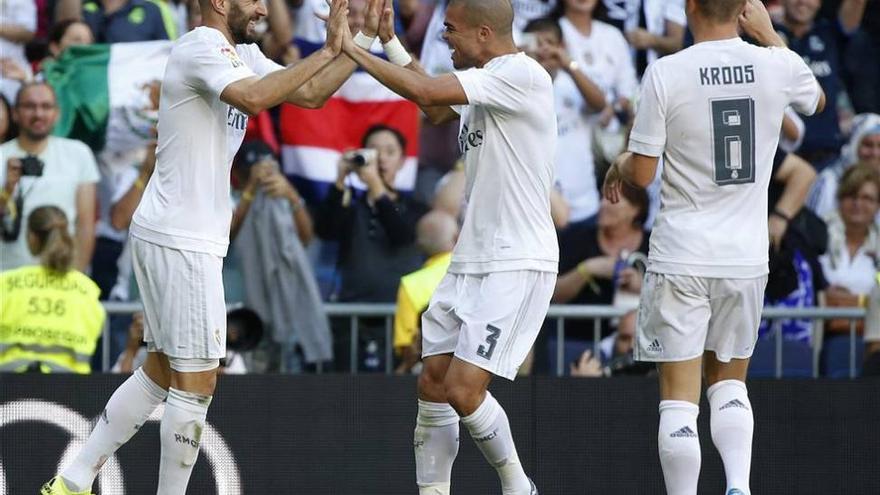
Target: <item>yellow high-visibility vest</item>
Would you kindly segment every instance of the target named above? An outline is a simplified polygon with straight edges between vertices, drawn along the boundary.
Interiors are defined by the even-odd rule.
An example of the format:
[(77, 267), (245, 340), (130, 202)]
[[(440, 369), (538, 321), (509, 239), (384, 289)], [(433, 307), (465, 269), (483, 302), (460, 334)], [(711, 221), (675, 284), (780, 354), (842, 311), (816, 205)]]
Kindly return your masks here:
[(445, 275), (451, 262), (452, 253), (441, 253), (428, 259), (421, 269), (401, 277), (401, 283), (398, 291), (397, 306), (395, 316), (393, 342), (396, 349), (411, 345), (420, 329), (420, 315), (426, 309), (435, 290)]
[(42, 372), (60, 372), (91, 373), (90, 360), (95, 350), (106, 316), (105, 311), (99, 301), (100, 289), (89, 277), (73, 269), (65, 274), (53, 272), (41, 266), (28, 266), (0, 273), (0, 371), (23, 371), (36, 362)]

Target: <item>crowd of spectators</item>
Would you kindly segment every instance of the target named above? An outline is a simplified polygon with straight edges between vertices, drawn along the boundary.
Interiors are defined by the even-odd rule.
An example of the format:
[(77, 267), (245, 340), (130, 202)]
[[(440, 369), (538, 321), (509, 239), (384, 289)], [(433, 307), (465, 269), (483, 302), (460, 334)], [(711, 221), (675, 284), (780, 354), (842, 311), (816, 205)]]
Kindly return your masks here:
[[(407, 138), (391, 124), (374, 125), (363, 134), (361, 148), (341, 154), (334, 183), (315, 201), (294, 187), (276, 143), (283, 124), (274, 110), (250, 119), (248, 136), (232, 167), (232, 248), (226, 262), (227, 297), (254, 311), (230, 315), (228, 372), (348, 369), (349, 320), (330, 321), (322, 305), (327, 302), (397, 303), (393, 333), (394, 363), (385, 363), (385, 320), (362, 319), (356, 367), (369, 371), (393, 367), (401, 374), (418, 370), (420, 316), (447, 265), (467, 201), (466, 175), (459, 161), (458, 126), (420, 123), (418, 160), (421, 189), (416, 195), (396, 187), (406, 160)], [(0, 271), (0, 368), (87, 372), (100, 361), (81, 362), (95, 350), (97, 311), (85, 310), (48, 322), (64, 294), (49, 293), (49, 287), (84, 287), (76, 296), (121, 301), (137, 301), (126, 244), (128, 227), (156, 161), (155, 142), (122, 152), (52, 134), (65, 108), (43, 76), (45, 65), (69, 55), (70, 46), (172, 40), (201, 23), (197, 0), (3, 0), (0, 24)], [(692, 44), (683, 0), (514, 0), (516, 41), (553, 77), (558, 125), (557, 178), (551, 201), (560, 247), (560, 265), (553, 303), (610, 305), (620, 308), (623, 318), (602, 321), (598, 338), (591, 321), (566, 320), (566, 372), (578, 377), (651, 372), (631, 360), (636, 308), (649, 246), (651, 221), (659, 205), (658, 181), (648, 189), (624, 188), (619, 204), (602, 199), (599, 188), (610, 160), (623, 149), (638, 101), (639, 81), (649, 63)], [(770, 267), (767, 306), (870, 306), (867, 320), (857, 326), (867, 342), (866, 370), (880, 368), (880, 277), (880, 2), (870, 0), (766, 0), (781, 36), (810, 66), (829, 99), (825, 111), (812, 117), (785, 116), (769, 193)], [(300, 56), (299, 36), (321, 37), (322, 25), (313, 12), (326, 10), (323, 0), (265, 0), (269, 14), (258, 26), (262, 51), (281, 64), (295, 63)], [(446, 0), (394, 0), (398, 35), (432, 75), (452, 70), (448, 49), (440, 38)], [(131, 370), (143, 353), (141, 317), (110, 318), (110, 360), (118, 371)], [(817, 347), (830, 335), (849, 332), (849, 322), (832, 320), (817, 328), (811, 320), (763, 322), (762, 339), (781, 331), (786, 339)], [(67, 323), (65, 332), (35, 332), (45, 340), (21, 340), (28, 304), (12, 281), (23, 278), (24, 269), (51, 281), (34, 307), (40, 325)], [(555, 342), (541, 338), (528, 361), (532, 370), (555, 368)], [(350, 0), (352, 29), (362, 25), (366, 0)], [(150, 112), (158, 110), (159, 81), (145, 87)], [(63, 357), (27, 353), (50, 346)]]

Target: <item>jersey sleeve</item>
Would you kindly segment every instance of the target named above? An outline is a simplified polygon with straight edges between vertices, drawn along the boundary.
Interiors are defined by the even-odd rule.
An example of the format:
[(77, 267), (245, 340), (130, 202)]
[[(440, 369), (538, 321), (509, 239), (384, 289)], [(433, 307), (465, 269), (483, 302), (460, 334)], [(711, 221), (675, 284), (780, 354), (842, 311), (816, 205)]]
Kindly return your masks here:
[(232, 83), (256, 75), (244, 62), (238, 55), (233, 47), (226, 43), (220, 44), (202, 41), (191, 44), (189, 55), (184, 63), (189, 69), (189, 75), (190, 83), (197, 88), (211, 93), (218, 98), (225, 88)]
[(253, 71), (257, 76), (262, 77), (275, 71), (283, 70), (285, 67), (266, 57), (260, 49), (255, 45), (244, 45), (244, 49), (243, 52), (246, 53), (246, 63)]
[(467, 97), (469, 105), (483, 106), (512, 113), (519, 111), (527, 101), (528, 93), (532, 86), (532, 73), (530, 67), (519, 64), (506, 63), (501, 67), (492, 69), (480, 68), (475, 68), (453, 73), (458, 79)]
[(815, 113), (820, 98), (821, 88), (813, 73), (804, 61), (800, 55), (788, 49), (783, 49), (790, 68), (790, 105), (799, 113), (806, 115), (811, 115)]
[(666, 142), (666, 98), (665, 91), (657, 69), (657, 63), (653, 63), (648, 69), (644, 77), (633, 128), (630, 135), (628, 150), (642, 155), (656, 157), (662, 155)]

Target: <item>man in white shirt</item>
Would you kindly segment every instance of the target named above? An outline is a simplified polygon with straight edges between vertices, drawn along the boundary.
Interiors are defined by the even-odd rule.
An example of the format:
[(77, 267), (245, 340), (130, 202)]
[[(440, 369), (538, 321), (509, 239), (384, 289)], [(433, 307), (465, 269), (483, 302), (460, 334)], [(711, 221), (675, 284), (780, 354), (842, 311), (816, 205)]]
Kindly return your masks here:
[(424, 367), (419, 379), (419, 403), (414, 440), (417, 478), (420, 494), (449, 494), (451, 468), (458, 449), (459, 421), (463, 422), (480, 450), (499, 474), (504, 495), (529, 495), (537, 492), (519, 462), (506, 414), (487, 388), (494, 374), (512, 380), (533, 344), (548, 309), (556, 278), (558, 250), (550, 209), (556, 130), (552, 82), (546, 70), (524, 53), (519, 52), (513, 40), (513, 10), (508, 0), (451, 0), (446, 11), (444, 37), (452, 49), (452, 62), (461, 71), (432, 78), (398, 46), (390, 26), (388, 5), (379, 34), (391, 62), (384, 61), (355, 46), (347, 36), (342, 46), (345, 53), (390, 89), (418, 104), (435, 123), (461, 118), (459, 141), (465, 164), (467, 209), (448, 272), (437, 288), (422, 319)]
[(144, 307), (145, 322), (144, 337), (150, 351), (144, 364), (110, 398), (97, 425), (72, 464), (42, 488), (45, 495), (87, 493), (103, 463), (135, 433), (158, 405), (166, 401), (160, 428), (161, 448), (158, 495), (184, 495), (196, 460), (208, 406), (212, 400), (220, 358), (225, 357), (226, 319), (221, 266), (228, 247), (232, 207), (229, 200), (231, 163), (243, 139), (248, 117), (285, 101), (306, 106), (314, 102), (302, 90), (311, 78), (326, 86), (326, 74), (341, 51), (343, 26), (347, 29), (347, 0), (335, 0), (329, 13), (327, 42), (324, 47), (299, 63), (286, 69), (267, 59), (254, 44), (256, 23), (267, 14), (263, 3), (246, 0), (200, 0), (203, 24), (176, 41), (166, 66), (159, 105), (157, 163), (130, 226), (132, 261)]
[[(712, 438), (725, 466), (728, 495), (749, 495), (751, 444), (754, 422), (744, 380), (756, 339), (768, 270), (768, 186), (784, 111), (788, 105), (807, 115), (823, 108), (824, 94), (804, 61), (786, 47), (772, 28), (768, 14), (759, 0), (688, 0), (687, 11), (696, 42), (693, 47), (658, 60), (646, 72), (628, 153), (621, 155), (606, 175), (605, 193), (613, 203), (618, 200), (621, 180), (645, 188), (654, 176), (657, 160), (663, 154), (662, 203), (650, 240), (649, 266), (641, 296), (635, 353), (636, 360), (659, 362), (661, 400), (658, 444), (667, 491), (671, 495), (696, 495), (701, 458), (697, 426), (702, 374), (706, 376)], [(769, 49), (747, 44), (737, 35), (738, 19), (747, 34)]]
[(41, 206), (52, 205), (62, 208), (74, 229), (71, 233), (75, 239), (75, 267), (82, 272), (88, 269), (95, 242), (95, 222), (96, 184), (100, 178), (93, 152), (81, 141), (51, 135), (60, 113), (55, 93), (46, 83), (29, 83), (22, 87), (15, 102), (13, 118), (21, 128), (17, 138), (0, 145), (0, 229), (2, 236), (0, 243), (0, 271), (37, 263), (37, 259), (30, 252), (27, 241), (27, 219), (31, 212)]

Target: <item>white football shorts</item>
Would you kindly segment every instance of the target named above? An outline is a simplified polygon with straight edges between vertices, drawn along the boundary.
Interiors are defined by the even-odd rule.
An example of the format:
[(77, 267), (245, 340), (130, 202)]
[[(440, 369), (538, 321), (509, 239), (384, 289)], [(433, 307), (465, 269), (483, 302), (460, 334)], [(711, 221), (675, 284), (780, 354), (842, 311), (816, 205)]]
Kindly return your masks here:
[(222, 258), (212, 254), (180, 250), (162, 246), (130, 236), (133, 268), (144, 309), (144, 340), (152, 351), (158, 351), (170, 357), (183, 358), (215, 359), (224, 358), (226, 354), (226, 313), (224, 291), (222, 279)]
[(512, 381), (531, 348), (544, 321), (556, 283), (556, 273), (525, 270), (480, 274), (446, 274), (433, 294), (428, 308), (422, 316), (423, 357), (452, 353), (455, 357)]
[(637, 332), (634, 356), (637, 361), (666, 362), (686, 361), (700, 356), (706, 351), (714, 351), (721, 362), (729, 362), (732, 358), (741, 359), (750, 358), (754, 349), (761, 317), (767, 276), (743, 279), (709, 278), (648, 272), (644, 280), (637, 317)]

